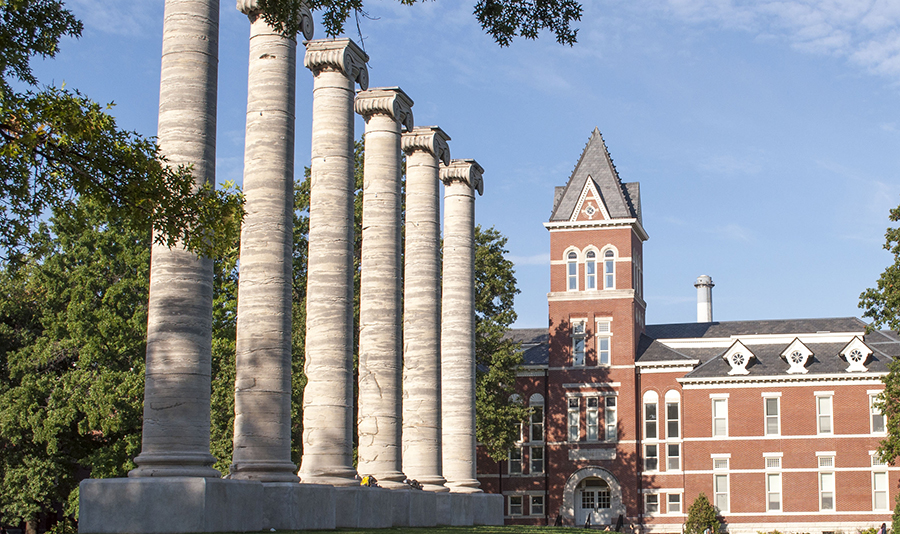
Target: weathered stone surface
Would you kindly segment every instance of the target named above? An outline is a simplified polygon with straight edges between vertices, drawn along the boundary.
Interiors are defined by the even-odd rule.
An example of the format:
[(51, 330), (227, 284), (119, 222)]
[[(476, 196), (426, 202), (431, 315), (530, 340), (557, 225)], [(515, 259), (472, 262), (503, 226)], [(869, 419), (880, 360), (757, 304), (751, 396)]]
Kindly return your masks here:
[(464, 493), (450, 492), (450, 526), (470, 526), (474, 524), (474, 512), (472, 500), (474, 494), (470, 493)]
[[(441, 178), (445, 185), (444, 246), (443, 258), (441, 344), (442, 408), (442, 448), (443, 474), (451, 491), (468, 493), (481, 492), (476, 478), (475, 433), (474, 284), (474, 191), (482, 192), (482, 168), (473, 160), (452, 160), (449, 166), (441, 169)], [(459, 521), (459, 514), (454, 510), (453, 521)]]
[(315, 74), (312, 121), (312, 137), (305, 373), (308, 381), (304, 392), (303, 451), (300, 472), (301, 482), (346, 486), (358, 484), (352, 463), (353, 395), (353, 211), (354, 174), (353, 141), (353, 115), (354, 79), (367, 83), (366, 54), (348, 39), (308, 41), (304, 64)]
[[(141, 453), (134, 461), (139, 466), (128, 474), (133, 477), (158, 477), (173, 476), (220, 477), (219, 472), (210, 467), (215, 461), (209, 449), (212, 297), (212, 261), (176, 247), (171, 249), (155, 244), (152, 249), (149, 300), (142, 443)], [(160, 90), (158, 138), (161, 153), (167, 157), (170, 165), (190, 165), (197, 186), (215, 182), (215, 149), (219, 0), (166, 0)]]
[(96, 479), (83, 480), (80, 487), (79, 533), (111, 534), (127, 532), (134, 534), (164, 534), (206, 532), (238, 532), (259, 531), (265, 528), (262, 503), (264, 492), (260, 482), (191, 477), (164, 477), (166, 478)]
[(355, 109), (366, 119), (362, 222), (359, 349), (358, 470), (362, 475), (374, 475), (384, 488), (401, 488), (405, 477), (401, 469), (401, 382), (400, 307), (400, 200), (401, 157), (400, 144), (401, 124), (412, 124), (412, 100), (399, 88), (378, 88), (361, 92), (356, 96)]
[(454, 496), (460, 494), (452, 494), (445, 492), (435, 493), (435, 518), (436, 524), (445, 526), (452, 524), (452, 506), (451, 501)]
[(495, 526), (504, 524), (504, 496), (499, 494), (479, 493), (471, 495), (473, 511), (473, 521), (475, 525), (486, 525)]
[(291, 456), (291, 322), (292, 246), (296, 53), (296, 42), (277, 33), (259, 14), (254, 2), (243, 2), (243, 7), (251, 20), (243, 187), (245, 215), (241, 230), (237, 320), (234, 442), (231, 478), (300, 483)]
[(435, 492), (415, 490), (410, 492), (410, 509), (408, 522), (410, 527), (432, 527), (437, 525), (437, 495)]
[(357, 486), (335, 488), (336, 502), (335, 508), (336, 512), (336, 528), (390, 528), (393, 521), (392, 490)]
[(335, 528), (335, 514), (336, 496), (334, 487), (325, 485), (286, 483), (265, 483), (263, 487), (264, 493), (262, 502), (256, 504), (264, 506), (264, 528), (273, 528), (277, 530), (308, 530), (331, 529)]
[(404, 473), (410, 478), (419, 481), (427, 491), (447, 491), (442, 474), (441, 444), (440, 289), (440, 245), (439, 162), (449, 163), (449, 136), (436, 126), (416, 128), (402, 135), (402, 148), (407, 157), (403, 333), (403, 387), (402, 464)]

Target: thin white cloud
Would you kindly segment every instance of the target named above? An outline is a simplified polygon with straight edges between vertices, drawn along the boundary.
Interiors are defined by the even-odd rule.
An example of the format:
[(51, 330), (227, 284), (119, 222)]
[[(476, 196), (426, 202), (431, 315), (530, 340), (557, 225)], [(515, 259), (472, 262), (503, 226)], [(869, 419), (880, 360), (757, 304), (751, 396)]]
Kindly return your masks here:
[(752, 231), (740, 225), (732, 223), (723, 226), (711, 228), (709, 232), (727, 241), (746, 242), (750, 242), (755, 240)]

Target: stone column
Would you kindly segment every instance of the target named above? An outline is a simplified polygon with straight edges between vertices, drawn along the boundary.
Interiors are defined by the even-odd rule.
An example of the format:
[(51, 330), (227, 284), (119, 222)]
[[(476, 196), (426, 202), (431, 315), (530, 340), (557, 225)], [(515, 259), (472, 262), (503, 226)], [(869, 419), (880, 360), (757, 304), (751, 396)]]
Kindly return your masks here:
[(441, 343), (442, 409), (442, 443), (443, 473), (451, 492), (468, 493), (481, 492), (476, 476), (475, 437), (475, 325), (474, 298), (474, 191), (483, 192), (482, 169), (474, 159), (455, 160), (442, 169), (440, 175), (445, 187), (444, 244), (443, 255)]
[[(138, 467), (129, 473), (129, 477), (221, 477), (220, 473), (211, 467), (216, 460), (210, 453), (211, 328), (212, 318), (212, 260), (199, 257), (179, 247), (170, 248), (155, 243), (152, 248), (149, 297), (142, 444), (142, 451), (135, 461)], [(172, 166), (191, 165), (196, 185), (214, 183), (219, 0), (166, 0), (164, 18), (158, 133), (159, 148)]]
[[(251, 22), (243, 189), (246, 213), (242, 224), (237, 319), (234, 443), (231, 477), (269, 482), (299, 482), (291, 456), (291, 322), (292, 246), (296, 53), (296, 41), (278, 34), (262, 17), (256, 0), (238, 0), (238, 9), (248, 16)], [(312, 18), (307, 8), (300, 13), (306, 38), (312, 38)]]
[(368, 84), (367, 55), (348, 38), (308, 41), (304, 65), (315, 75), (313, 99), (310, 203), (305, 372), (308, 381), (304, 391), (303, 436), (303, 455), (299, 472), (302, 482), (331, 484), (337, 486), (356, 485), (356, 471), (352, 464), (353, 398), (353, 345), (354, 189), (354, 118), (353, 105), (356, 81), (365, 90)]
[(441, 440), (440, 296), (440, 248), (439, 163), (450, 164), (450, 152), (447, 142), (451, 138), (437, 126), (415, 128), (402, 136), (402, 148), (407, 157), (403, 334), (403, 394), (402, 463), (405, 474), (423, 484), (426, 491), (448, 492), (442, 473)]
[(413, 125), (412, 100), (398, 87), (372, 89), (358, 93), (354, 109), (366, 119), (362, 226), (359, 345), (358, 472), (362, 475), (374, 475), (383, 487), (402, 487), (404, 478), (401, 463), (401, 409), (400, 284), (401, 126), (411, 131)]

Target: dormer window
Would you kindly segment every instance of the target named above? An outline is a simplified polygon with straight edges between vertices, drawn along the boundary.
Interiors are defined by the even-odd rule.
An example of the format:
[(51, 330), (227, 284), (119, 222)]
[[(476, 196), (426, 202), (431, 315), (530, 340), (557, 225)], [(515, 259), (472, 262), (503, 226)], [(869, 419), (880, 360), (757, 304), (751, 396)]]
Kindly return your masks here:
[(806, 374), (809, 370), (805, 367), (813, 354), (811, 350), (802, 343), (799, 339), (795, 339), (781, 355), (782, 357), (790, 366), (787, 372), (790, 374)]
[(567, 254), (567, 287), (569, 291), (574, 291), (578, 289), (577, 277), (578, 271), (578, 266), (577, 262), (578, 256), (576, 252), (572, 251)]
[(604, 289), (615, 289), (615, 251), (609, 249), (604, 252)]
[(870, 355), (873, 353), (859, 337), (854, 337), (846, 347), (842, 350), (840, 354), (849, 364), (846, 371), (851, 372), (867, 372), (866, 364)]
[(750, 360), (755, 355), (744, 345), (740, 341), (736, 341), (722, 357), (731, 367), (728, 375), (745, 375), (750, 373), (746, 368)]
[(589, 290), (593, 290), (597, 289), (596, 270), (596, 254), (593, 250), (586, 253), (585, 272), (585, 289)]

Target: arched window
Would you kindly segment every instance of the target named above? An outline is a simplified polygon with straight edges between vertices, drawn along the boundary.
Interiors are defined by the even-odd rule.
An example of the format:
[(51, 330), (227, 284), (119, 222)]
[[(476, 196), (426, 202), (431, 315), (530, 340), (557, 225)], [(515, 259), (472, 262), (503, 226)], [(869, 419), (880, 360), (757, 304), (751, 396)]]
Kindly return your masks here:
[(585, 270), (585, 289), (590, 290), (597, 289), (596, 274), (596, 254), (593, 250), (586, 253)]
[(532, 409), (530, 423), (530, 433), (529, 437), (530, 441), (535, 442), (544, 441), (544, 399), (541, 394), (535, 393), (529, 399), (529, 407)]
[(658, 394), (654, 391), (646, 391), (643, 396), (644, 434), (644, 439), (652, 443), (644, 443), (644, 471), (655, 471), (659, 470), (659, 444), (655, 442), (659, 439), (658, 422)]
[(577, 270), (578, 272), (577, 259), (578, 256), (576, 252), (572, 251), (567, 254), (567, 270), (568, 284), (567, 286), (568, 290), (573, 291), (578, 289), (577, 278)]
[(615, 289), (615, 253), (613, 250), (609, 249), (604, 252), (604, 289)]
[(676, 471), (681, 470), (681, 445), (680, 440), (681, 436), (680, 427), (680, 395), (678, 391), (674, 390), (668, 390), (665, 395), (666, 437), (667, 442), (666, 447), (666, 468), (670, 471)]

